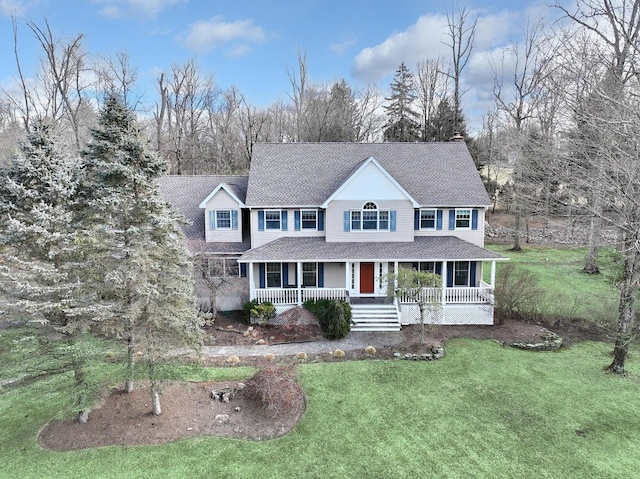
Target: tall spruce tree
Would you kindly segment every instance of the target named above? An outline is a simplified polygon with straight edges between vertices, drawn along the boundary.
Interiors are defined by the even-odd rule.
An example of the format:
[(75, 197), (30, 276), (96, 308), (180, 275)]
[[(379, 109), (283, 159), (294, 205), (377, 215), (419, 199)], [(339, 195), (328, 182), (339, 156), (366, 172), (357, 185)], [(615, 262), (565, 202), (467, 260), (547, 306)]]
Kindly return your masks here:
[(390, 86), (391, 90), (391, 96), (385, 99), (389, 102), (388, 105), (384, 106), (388, 119), (383, 133), (385, 141), (394, 142), (412, 142), (420, 140), (419, 114), (413, 108), (413, 104), (417, 96), (414, 86), (413, 75), (405, 64), (401, 63)]
[(166, 163), (149, 150), (136, 125), (133, 114), (113, 95), (106, 99), (97, 128), (92, 131), (92, 139), (82, 154), (82, 178), (79, 193), (86, 206), (84, 220), (89, 225), (91, 233), (88, 245), (92, 253), (87, 266), (92, 275), (91, 285), (96, 302), (103, 306), (101, 313), (103, 330), (109, 334), (127, 341), (128, 347), (126, 374), (127, 391), (132, 391), (137, 357), (143, 359), (150, 379), (155, 414), (160, 414), (158, 366), (173, 345), (199, 345), (202, 339), (199, 316), (194, 302), (192, 267), (179, 227), (179, 217), (159, 195), (156, 181), (167, 169)]
[(44, 329), (44, 337), (51, 337), (52, 330), (63, 335), (64, 341), (47, 341), (48, 346), (42, 348), (43, 354), (49, 352), (61, 361), (55, 371), (74, 370), (76, 406), (80, 422), (86, 422), (89, 407), (96, 398), (92, 393), (85, 374), (88, 351), (83, 345), (83, 335), (90, 327), (92, 305), (83, 301), (78, 285), (83, 281), (82, 256), (79, 239), (80, 235), (73, 209), (77, 185), (76, 173), (79, 162), (78, 157), (64, 153), (51, 127), (40, 123), (33, 126), (14, 161), (1, 173), (0, 188), (0, 293), (0, 307), (24, 315)]

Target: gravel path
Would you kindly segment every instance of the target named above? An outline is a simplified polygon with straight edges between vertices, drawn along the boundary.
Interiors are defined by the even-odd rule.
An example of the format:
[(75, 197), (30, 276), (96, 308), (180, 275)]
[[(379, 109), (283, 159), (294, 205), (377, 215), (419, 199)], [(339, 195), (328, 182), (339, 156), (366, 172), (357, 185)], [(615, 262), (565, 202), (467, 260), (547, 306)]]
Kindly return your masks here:
[(268, 353), (278, 356), (294, 355), (299, 352), (304, 352), (311, 354), (328, 353), (336, 349), (340, 349), (346, 352), (358, 350), (363, 350), (370, 345), (378, 348), (395, 346), (402, 343), (404, 335), (400, 332), (350, 332), (346, 338), (332, 341), (314, 341), (282, 344), (245, 346), (206, 346), (201, 350), (205, 358), (226, 357), (233, 355), (240, 357), (261, 357)]

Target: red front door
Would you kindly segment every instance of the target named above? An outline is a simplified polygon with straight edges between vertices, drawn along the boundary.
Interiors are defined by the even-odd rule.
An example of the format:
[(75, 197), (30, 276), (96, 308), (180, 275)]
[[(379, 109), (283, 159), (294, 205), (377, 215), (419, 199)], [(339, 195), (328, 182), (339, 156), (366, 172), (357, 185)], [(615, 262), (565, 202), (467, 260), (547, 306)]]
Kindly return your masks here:
[(360, 263), (360, 294), (374, 294), (374, 263)]

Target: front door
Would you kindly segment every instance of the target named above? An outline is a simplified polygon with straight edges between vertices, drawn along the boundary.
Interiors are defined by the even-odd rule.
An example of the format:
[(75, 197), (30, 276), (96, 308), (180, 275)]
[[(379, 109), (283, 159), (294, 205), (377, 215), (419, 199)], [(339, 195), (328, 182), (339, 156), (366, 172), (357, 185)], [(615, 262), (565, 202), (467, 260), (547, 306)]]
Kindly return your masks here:
[(374, 263), (360, 263), (360, 294), (374, 294)]

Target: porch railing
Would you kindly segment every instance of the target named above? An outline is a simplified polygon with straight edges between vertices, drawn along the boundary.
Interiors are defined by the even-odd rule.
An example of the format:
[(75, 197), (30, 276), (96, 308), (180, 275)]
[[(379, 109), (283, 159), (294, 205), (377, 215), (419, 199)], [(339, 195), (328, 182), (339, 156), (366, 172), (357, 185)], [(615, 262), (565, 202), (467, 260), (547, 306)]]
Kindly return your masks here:
[[(491, 303), (493, 299), (493, 290), (488, 287), (482, 287), (478, 288), (472, 287), (453, 287), (444, 289), (445, 293), (444, 297), (446, 303), (458, 304), (479, 303)], [(404, 295), (400, 297), (400, 303), (412, 303), (419, 300), (427, 302), (442, 303), (442, 288), (423, 288), (419, 293), (417, 297), (413, 294), (409, 295)]]
[[(298, 304), (298, 288), (269, 288), (265, 289), (255, 289), (253, 298), (259, 302), (264, 302), (269, 301), (275, 305), (290, 304)], [(304, 288), (300, 290), (301, 294), (300, 303), (310, 299), (316, 300), (323, 299), (339, 299), (346, 300), (347, 296), (347, 292), (345, 288)]]

